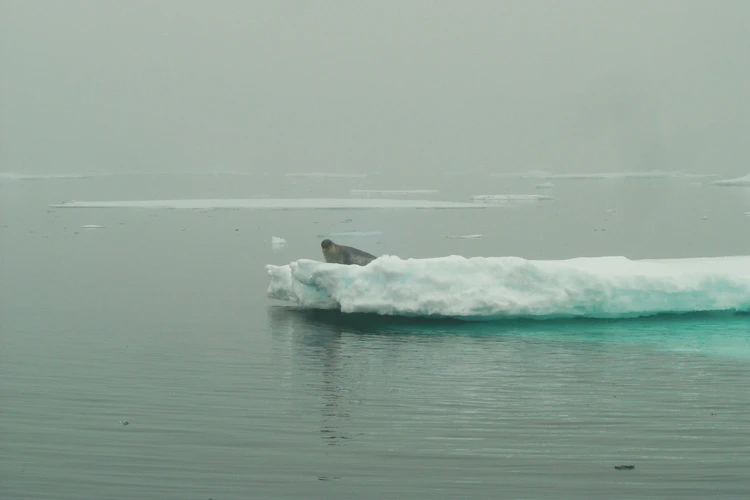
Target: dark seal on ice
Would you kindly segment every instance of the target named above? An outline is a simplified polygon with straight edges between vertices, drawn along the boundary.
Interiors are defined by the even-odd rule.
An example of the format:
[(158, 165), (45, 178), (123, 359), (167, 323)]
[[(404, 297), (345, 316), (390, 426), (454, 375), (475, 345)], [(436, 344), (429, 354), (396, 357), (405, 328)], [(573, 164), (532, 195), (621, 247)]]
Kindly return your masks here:
[(329, 239), (324, 239), (321, 244), (323, 255), (327, 263), (334, 263), (346, 265), (357, 265), (364, 266), (377, 258), (366, 252), (349, 246), (337, 245)]

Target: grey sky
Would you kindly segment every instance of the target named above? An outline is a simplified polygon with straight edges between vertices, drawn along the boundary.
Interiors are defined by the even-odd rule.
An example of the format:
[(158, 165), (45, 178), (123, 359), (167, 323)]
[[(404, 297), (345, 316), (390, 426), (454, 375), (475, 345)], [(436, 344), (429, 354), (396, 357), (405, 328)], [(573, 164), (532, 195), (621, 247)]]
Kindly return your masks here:
[(228, 1), (0, 0), (0, 170), (18, 172), (65, 172), (147, 170), (175, 171), (190, 170), (399, 172), (405, 169), (417, 173), (464, 169), (493, 172), (539, 169), (566, 172), (678, 169), (742, 175), (750, 169), (750, 81), (750, 1), (466, 1), (274, 2)]

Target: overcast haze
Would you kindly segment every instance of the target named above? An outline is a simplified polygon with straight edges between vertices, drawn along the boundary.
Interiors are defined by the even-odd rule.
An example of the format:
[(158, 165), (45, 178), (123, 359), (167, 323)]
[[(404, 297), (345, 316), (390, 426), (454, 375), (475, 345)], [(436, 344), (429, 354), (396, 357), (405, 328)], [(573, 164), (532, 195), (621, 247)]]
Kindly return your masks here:
[(743, 175), (749, 171), (750, 1), (474, 1), (270, 2), (220, 1), (1, 1), (0, 170), (15, 172), (161, 171), (340, 172), (426, 173), (464, 169), (494, 173), (543, 169), (559, 172), (583, 172), (665, 169)]

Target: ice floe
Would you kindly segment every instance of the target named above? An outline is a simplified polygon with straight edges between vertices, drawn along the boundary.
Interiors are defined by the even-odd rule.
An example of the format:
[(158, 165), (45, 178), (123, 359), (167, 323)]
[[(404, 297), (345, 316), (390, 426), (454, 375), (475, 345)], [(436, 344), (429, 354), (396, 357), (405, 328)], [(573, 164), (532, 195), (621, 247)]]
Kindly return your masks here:
[(338, 199), (316, 198), (300, 199), (296, 198), (282, 199), (262, 198), (264, 199), (204, 199), (158, 200), (104, 201), (72, 201), (50, 205), (55, 208), (110, 208), (133, 209), (190, 209), (194, 210), (223, 209), (287, 210), (300, 209), (453, 209), (476, 209), (492, 206), (488, 204), (442, 201), (416, 200), (370, 199)]
[(742, 177), (732, 179), (711, 181), (711, 185), (717, 186), (728, 187), (750, 187), (750, 172), (748, 174)]
[(53, 174), (27, 174), (8, 172), (0, 172), (0, 181), (13, 181), (36, 180), (74, 179), (89, 178), (95, 176), (92, 174), (75, 173)]
[(362, 195), (366, 196), (375, 195), (416, 195), (435, 194), (440, 192), (439, 190), (425, 189), (417, 189), (395, 190), (385, 190), (363, 189), (356, 189), (349, 191), (354, 195)]
[(474, 195), (469, 198), (474, 201), (486, 203), (511, 203), (524, 202), (543, 201), (554, 200), (554, 197), (545, 195), (523, 194), (512, 195), (498, 194), (491, 195)]
[(625, 172), (599, 173), (576, 173), (562, 174), (543, 171), (532, 171), (520, 173), (495, 173), (490, 175), (497, 177), (510, 177), (557, 180), (608, 180), (631, 179), (675, 178), (688, 178), (711, 177), (715, 174), (701, 174), (687, 173), (679, 171), (671, 171), (653, 170), (640, 172), (635, 171)]
[(338, 309), (345, 313), (374, 313), (387, 315), (451, 317), (472, 320), (512, 318), (568, 318), (572, 317), (619, 318), (646, 316), (664, 313), (682, 313), (716, 311), (750, 312), (750, 256), (653, 260), (630, 260), (624, 257), (579, 258), (567, 260), (534, 261), (516, 257), (468, 258), (457, 256), (423, 259), (404, 259), (394, 256), (382, 256), (364, 267), (331, 264), (304, 259), (280, 266), (266, 265), (270, 283), (267, 293), (270, 298), (294, 302), (304, 308)]
[(291, 172), (284, 175), (287, 177), (301, 177), (324, 178), (363, 178), (368, 177), (369, 174), (363, 173), (332, 173), (320, 172), (302, 173), (304, 172), (297, 173)]
[(358, 231), (354, 230), (352, 231), (348, 231), (332, 232), (324, 234), (316, 235), (319, 237), (366, 237), (379, 236), (383, 235), (383, 231)]

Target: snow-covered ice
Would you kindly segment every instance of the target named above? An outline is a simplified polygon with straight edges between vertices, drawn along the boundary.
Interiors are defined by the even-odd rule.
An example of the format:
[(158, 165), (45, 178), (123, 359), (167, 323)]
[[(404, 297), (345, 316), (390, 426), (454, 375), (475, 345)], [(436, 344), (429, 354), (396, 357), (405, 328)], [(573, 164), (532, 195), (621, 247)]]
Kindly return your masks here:
[(579, 258), (567, 260), (534, 261), (516, 257), (468, 258), (457, 256), (423, 259), (404, 259), (394, 256), (382, 256), (366, 266), (347, 266), (302, 259), (283, 266), (266, 265), (269, 280), (268, 297), (293, 302), (305, 308), (339, 309), (346, 313), (374, 313), (386, 315), (451, 317), (472, 320), (511, 318), (561, 318), (572, 317), (617, 318), (645, 316), (663, 313), (682, 313), (706, 311), (750, 312), (750, 256), (656, 260), (630, 260), (624, 257)]
[(119, 201), (72, 201), (50, 205), (55, 208), (95, 208), (160, 209), (192, 209), (196, 210), (219, 209), (291, 210), (296, 209), (476, 209), (488, 207), (492, 205), (475, 203), (442, 201), (417, 200), (369, 199), (337, 199), (317, 198), (299, 199), (295, 198), (283, 199), (264, 198), (262, 199), (194, 199), (172, 200), (141, 200)]

